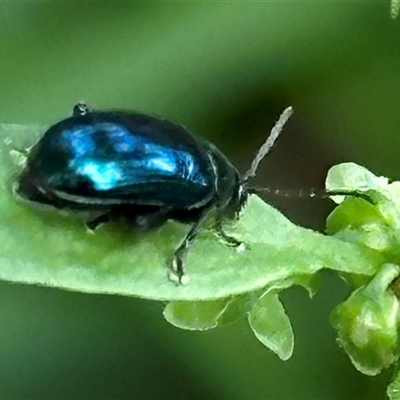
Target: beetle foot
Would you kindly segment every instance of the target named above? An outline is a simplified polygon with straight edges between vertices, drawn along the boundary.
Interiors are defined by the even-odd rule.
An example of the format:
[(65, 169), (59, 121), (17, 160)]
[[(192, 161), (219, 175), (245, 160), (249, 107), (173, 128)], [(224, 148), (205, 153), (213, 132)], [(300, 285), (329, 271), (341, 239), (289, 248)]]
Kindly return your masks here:
[(235, 248), (239, 252), (243, 252), (246, 248), (246, 247), (245, 243), (225, 233), (222, 229), (217, 229), (216, 233), (219, 239), (228, 247)]
[(182, 256), (183, 255), (175, 254), (171, 264), (168, 273), (168, 279), (178, 285), (186, 285), (190, 280), (189, 276), (185, 274), (184, 267), (184, 260)]

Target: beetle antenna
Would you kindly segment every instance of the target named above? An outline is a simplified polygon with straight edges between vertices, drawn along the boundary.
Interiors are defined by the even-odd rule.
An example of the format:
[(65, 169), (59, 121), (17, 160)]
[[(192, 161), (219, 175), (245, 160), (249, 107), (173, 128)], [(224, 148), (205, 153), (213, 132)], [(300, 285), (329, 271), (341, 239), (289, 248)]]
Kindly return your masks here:
[(309, 190), (295, 189), (277, 189), (269, 187), (264, 188), (250, 187), (247, 192), (256, 194), (267, 193), (277, 197), (294, 198), (315, 198), (313, 197), (322, 198), (329, 197), (329, 194), (323, 189), (315, 189), (313, 188)]
[(254, 194), (268, 193), (274, 196), (289, 198), (318, 198), (320, 199), (329, 198), (333, 196), (350, 196), (362, 199), (372, 204), (375, 204), (375, 200), (367, 193), (363, 191), (341, 190), (335, 190), (329, 191), (325, 189), (317, 189), (313, 188), (309, 190), (295, 189), (283, 189), (265, 188), (261, 188), (251, 187), (253, 188), (248, 188), (248, 192)]
[(293, 108), (289, 105), (282, 113), (272, 129), (270, 134), (264, 143), (261, 147), (253, 160), (249, 170), (243, 175), (242, 180), (244, 184), (249, 178), (254, 177), (259, 164), (262, 160), (271, 150), (282, 131), (284, 126), (287, 122), (291, 116), (293, 112)]

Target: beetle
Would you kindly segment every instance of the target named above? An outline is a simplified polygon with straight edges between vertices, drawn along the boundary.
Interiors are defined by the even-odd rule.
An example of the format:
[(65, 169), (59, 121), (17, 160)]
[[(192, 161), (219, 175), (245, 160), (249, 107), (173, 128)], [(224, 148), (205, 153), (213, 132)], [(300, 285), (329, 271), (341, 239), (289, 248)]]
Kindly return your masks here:
[(59, 209), (88, 212), (92, 217), (86, 221), (86, 227), (93, 231), (100, 225), (111, 220), (124, 221), (144, 229), (159, 227), (170, 219), (190, 224), (190, 229), (176, 248), (170, 266), (170, 278), (178, 283), (185, 283), (184, 262), (187, 253), (206, 220), (212, 219), (211, 227), (228, 246), (238, 247), (241, 243), (223, 232), (223, 220), (237, 217), (252, 190), (247, 184), (247, 180), (254, 175), (259, 162), (269, 151), (291, 113), (291, 107), (285, 110), (270, 136), (258, 152), (249, 171), (243, 177), (227, 158), (211, 143), (192, 134), (182, 126), (162, 118), (130, 111), (111, 110), (107, 111), (92, 110), (87, 104), (80, 103), (73, 107), (73, 115), (51, 126), (29, 151), (26, 164), (17, 181), (16, 193), (26, 200), (49, 205)]

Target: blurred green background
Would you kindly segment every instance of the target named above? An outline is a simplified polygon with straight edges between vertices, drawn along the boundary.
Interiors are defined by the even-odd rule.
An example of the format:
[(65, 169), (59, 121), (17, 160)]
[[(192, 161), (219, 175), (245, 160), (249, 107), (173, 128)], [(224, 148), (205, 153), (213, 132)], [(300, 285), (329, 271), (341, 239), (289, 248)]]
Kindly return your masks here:
[[(0, 122), (47, 125), (69, 114), (74, 104), (82, 99), (97, 108), (124, 108), (159, 114), (183, 124), (193, 131), (213, 141), (244, 171), (278, 115), (288, 105), (294, 105), (295, 113), (279, 143), (260, 169), (256, 181), (257, 185), (284, 188), (322, 187), (325, 174), (331, 165), (344, 161), (360, 163), (376, 173), (400, 180), (400, 111), (400, 22), (389, 19), (389, 2), (129, 2), (9, 2), (0, 4)], [(336, 344), (334, 333), (328, 322), (329, 312), (348, 294), (345, 285), (334, 275), (325, 274), (320, 293), (311, 301), (300, 288), (284, 293), (283, 300), (293, 323), (296, 338), (294, 357), (284, 363), (258, 343), (244, 322), (206, 333), (185, 332), (168, 325), (162, 318), (162, 304), (122, 297), (87, 295), (19, 285), (0, 283), (0, 398), (255, 399), (383, 399), (390, 372), (374, 379), (360, 375)], [(268, 198), (295, 222), (320, 230), (331, 207), (328, 201)]]

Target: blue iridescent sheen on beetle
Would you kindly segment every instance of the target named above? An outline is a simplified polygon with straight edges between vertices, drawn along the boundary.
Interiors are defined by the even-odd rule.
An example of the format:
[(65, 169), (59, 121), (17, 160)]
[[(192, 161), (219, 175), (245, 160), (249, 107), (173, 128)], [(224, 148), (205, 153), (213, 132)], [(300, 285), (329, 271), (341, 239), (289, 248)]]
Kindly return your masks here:
[(17, 193), (22, 197), (29, 200), (71, 210), (86, 210), (97, 217), (87, 222), (89, 228), (94, 229), (101, 223), (111, 220), (123, 220), (145, 228), (158, 227), (170, 218), (193, 225), (176, 250), (170, 267), (180, 283), (184, 273), (184, 260), (187, 250), (197, 235), (200, 226), (212, 210), (216, 210), (214, 228), (229, 244), (238, 245), (237, 241), (224, 234), (221, 227), (223, 218), (232, 218), (239, 212), (246, 199), (247, 193), (243, 189), (239, 173), (230, 162), (214, 145), (189, 133), (184, 127), (160, 118), (133, 112), (117, 111), (92, 111), (86, 105), (78, 104), (74, 109), (73, 115), (51, 126), (29, 153), (26, 166), (19, 179)]

